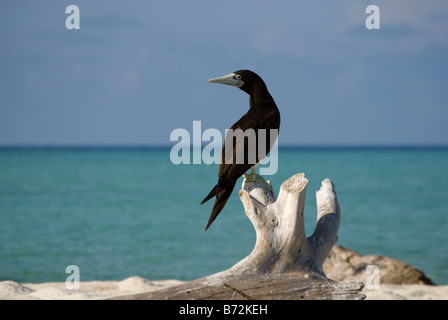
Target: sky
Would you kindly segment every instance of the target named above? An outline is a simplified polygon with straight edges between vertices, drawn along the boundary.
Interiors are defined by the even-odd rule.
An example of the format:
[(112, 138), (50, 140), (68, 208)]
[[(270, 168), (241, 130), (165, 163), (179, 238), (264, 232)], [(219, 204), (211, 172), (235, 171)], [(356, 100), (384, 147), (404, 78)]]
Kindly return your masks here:
[[(448, 2), (443, 0), (368, 0), (346, 0), (264, 1), (260, 0), (196, 1), (154, 1), (2, 0), (0, 4), (0, 145), (5, 146), (93, 146), (100, 145), (115, 146), (175, 145), (170, 139), (170, 132), (181, 127), (192, 133), (193, 121), (201, 121), (202, 131), (212, 127), (224, 132), (248, 110), (249, 100), (248, 95), (235, 87), (205, 83), (207, 79), (227, 74), (240, 69), (251, 69), (263, 78), (281, 113), (279, 145), (322, 146), (357, 145), (448, 145)], [(372, 4), (379, 6), (380, 29), (366, 29), (366, 7)], [(80, 11), (80, 29), (66, 29), (66, 19), (71, 15), (65, 11), (68, 5), (77, 5)]]

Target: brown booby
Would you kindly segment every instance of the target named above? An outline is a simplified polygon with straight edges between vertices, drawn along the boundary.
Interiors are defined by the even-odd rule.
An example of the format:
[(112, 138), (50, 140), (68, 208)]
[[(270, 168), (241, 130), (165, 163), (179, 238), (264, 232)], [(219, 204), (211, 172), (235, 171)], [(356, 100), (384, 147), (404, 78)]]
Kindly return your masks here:
[[(216, 196), (212, 211), (205, 230), (207, 230), (211, 224), (222, 210), (230, 196), (235, 186), (237, 180), (250, 168), (252, 168), (252, 177), (256, 176), (256, 180), (261, 180), (266, 183), (262, 177), (255, 174), (255, 167), (270, 151), (275, 141), (280, 125), (280, 113), (262, 78), (252, 71), (246, 70), (239, 70), (224, 76), (207, 80), (207, 83), (221, 83), (239, 88), (250, 95), (250, 109), (230, 129), (227, 133), (221, 154), (221, 161), (218, 174), (218, 181), (201, 204)], [(276, 129), (276, 134), (274, 139), (271, 138), (270, 131)], [(238, 148), (238, 142), (244, 143), (244, 148)], [(230, 142), (234, 146), (226, 148)], [(257, 146), (251, 149), (251, 144)], [(256, 143), (252, 138), (255, 138)]]

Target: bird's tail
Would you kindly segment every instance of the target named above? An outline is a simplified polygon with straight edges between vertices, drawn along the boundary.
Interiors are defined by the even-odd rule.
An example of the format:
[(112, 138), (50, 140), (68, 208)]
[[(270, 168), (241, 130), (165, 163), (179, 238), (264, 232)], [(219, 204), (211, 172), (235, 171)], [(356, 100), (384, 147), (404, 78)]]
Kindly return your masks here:
[(209, 200), (213, 197), (216, 196), (217, 185), (215, 185), (213, 189), (210, 192), (204, 199), (201, 203), (201, 205), (208, 201)]
[[(219, 214), (222, 210), (224, 207), (230, 196), (231, 195), (236, 183), (236, 181), (229, 181), (225, 186), (225, 187), (221, 189), (216, 192), (217, 187), (216, 185), (211, 194), (214, 190), (215, 192), (210, 198), (214, 196), (216, 194), (216, 197), (211, 214), (205, 230), (206, 231)], [(210, 195), (210, 193), (204, 200), (204, 201), (208, 200)]]

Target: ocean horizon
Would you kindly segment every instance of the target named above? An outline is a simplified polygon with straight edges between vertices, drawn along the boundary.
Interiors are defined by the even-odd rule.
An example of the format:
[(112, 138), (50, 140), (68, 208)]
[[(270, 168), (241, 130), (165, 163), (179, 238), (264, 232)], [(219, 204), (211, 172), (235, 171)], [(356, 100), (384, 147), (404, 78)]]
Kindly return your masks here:
[[(255, 243), (255, 232), (237, 195), (243, 179), (238, 182), (229, 202), (208, 231), (203, 232), (211, 210), (212, 200), (201, 207), (200, 203), (216, 183), (218, 166), (214, 164), (173, 164), (170, 160), (171, 145), (145, 146), (61, 145), (21, 146), (0, 146), (0, 281), (37, 282), (64, 281), (69, 275), (65, 273), (66, 266), (73, 265), (79, 266), (81, 280), (119, 280), (136, 275), (152, 280), (174, 279), (191, 280), (227, 269), (250, 253)], [(303, 172), (308, 180), (305, 214), (306, 235), (310, 236), (314, 230), (316, 215), (315, 192), (325, 178), (330, 178), (335, 185), (342, 212), (338, 244), (364, 254), (379, 254), (403, 261), (421, 270), (436, 284), (448, 284), (448, 252), (447, 237), (448, 223), (446, 197), (448, 189), (448, 145), (345, 145), (341, 146), (278, 146), (278, 173), (264, 178), (271, 180), (277, 194), (281, 183), (296, 173)]]

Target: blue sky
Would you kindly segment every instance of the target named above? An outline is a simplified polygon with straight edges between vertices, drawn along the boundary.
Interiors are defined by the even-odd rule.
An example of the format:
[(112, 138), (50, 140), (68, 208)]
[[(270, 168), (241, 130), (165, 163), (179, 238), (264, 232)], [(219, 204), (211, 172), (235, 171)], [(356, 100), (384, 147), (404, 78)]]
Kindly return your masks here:
[[(242, 69), (251, 69), (263, 77), (280, 110), (282, 118), (279, 145), (341, 145), (448, 144), (448, 2), (440, 0), (346, 1), (182, 1), (33, 1), (5, 0), (0, 3), (0, 145), (174, 145), (169, 139), (172, 130), (183, 127), (191, 132), (194, 119), (202, 121), (202, 129), (216, 128), (224, 132), (248, 110), (248, 96), (237, 88), (205, 83), (207, 79)], [(65, 8), (72, 3), (80, 8), (80, 30), (67, 30)], [(365, 9), (372, 3), (380, 8), (380, 30), (367, 30)]]

